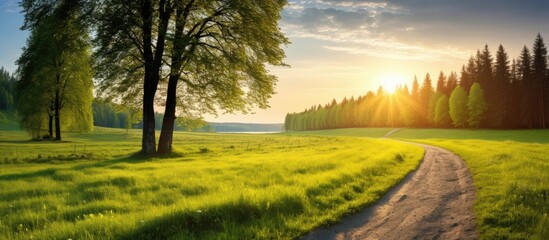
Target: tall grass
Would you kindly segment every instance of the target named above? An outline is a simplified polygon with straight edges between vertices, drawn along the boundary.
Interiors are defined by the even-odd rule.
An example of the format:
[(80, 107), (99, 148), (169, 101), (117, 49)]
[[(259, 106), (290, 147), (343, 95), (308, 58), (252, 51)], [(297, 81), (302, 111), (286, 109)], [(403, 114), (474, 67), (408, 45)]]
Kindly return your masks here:
[[(69, 134), (66, 143), (26, 142), (21, 132), (3, 132), (0, 136), (0, 155), (5, 157), (0, 173), (0, 238), (11, 239), (262, 239), (290, 239), (301, 235), (318, 226), (337, 221), (344, 215), (373, 203), (417, 166), (423, 154), (422, 148), (382, 140), (324, 136), (199, 134), (176, 133), (174, 141), (176, 153), (165, 158), (145, 159), (131, 156), (139, 147), (139, 132), (98, 128), (94, 134)], [(89, 153), (89, 158), (71, 157)], [(17, 155), (13, 155), (14, 148), (18, 148)]]

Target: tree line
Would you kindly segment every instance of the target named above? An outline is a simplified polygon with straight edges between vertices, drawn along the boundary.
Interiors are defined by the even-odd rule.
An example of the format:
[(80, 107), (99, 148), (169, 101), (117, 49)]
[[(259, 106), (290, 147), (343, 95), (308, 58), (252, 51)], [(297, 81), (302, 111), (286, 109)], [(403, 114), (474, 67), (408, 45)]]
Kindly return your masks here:
[(443, 128), (458, 127), (509, 129), (513, 128), (546, 128), (549, 124), (549, 73), (547, 63), (547, 50), (542, 36), (538, 33), (531, 50), (525, 45), (518, 57), (510, 60), (503, 46), (499, 45), (494, 59), (487, 45), (481, 50), (477, 50), (476, 55), (470, 57), (467, 63), (463, 65), (459, 77), (455, 71), (446, 76), (442, 71), (438, 76), (435, 87), (430, 75), (426, 74), (421, 86), (415, 76), (411, 86), (398, 86), (394, 93), (389, 94), (381, 87), (375, 92), (370, 91), (357, 98), (344, 99), (339, 103), (334, 99), (329, 104), (314, 106), (298, 113), (287, 113), (284, 126), (287, 131), (294, 131), (360, 127), (439, 127)]

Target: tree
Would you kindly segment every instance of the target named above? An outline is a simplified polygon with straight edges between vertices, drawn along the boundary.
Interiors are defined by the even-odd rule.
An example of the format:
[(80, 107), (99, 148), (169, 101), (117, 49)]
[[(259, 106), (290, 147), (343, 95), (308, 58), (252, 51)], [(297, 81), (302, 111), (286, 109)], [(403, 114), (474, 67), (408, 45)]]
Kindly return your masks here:
[[(280, 46), (289, 43), (278, 27), (280, 12), (287, 2), (286, 0), (268, 1), (212, 1), (202, 0), (178, 1), (160, 0), (156, 1), (146, 0), (136, 1), (108, 0), (103, 3), (98, 25), (97, 36), (98, 50), (96, 54), (98, 62), (103, 91), (126, 92), (124, 99), (133, 100), (141, 88), (142, 92), (144, 129), (143, 130), (142, 154), (152, 154), (156, 150), (154, 131), (154, 99), (161, 79), (166, 78), (165, 111), (157, 153), (167, 153), (171, 150), (176, 108), (182, 116), (199, 116), (205, 113), (215, 114), (220, 109), (230, 113), (236, 111), (247, 112), (253, 107), (268, 108), (267, 102), (274, 92), (276, 77), (268, 73), (265, 64), (283, 66), (284, 52)], [(144, 75), (142, 83), (139, 76)]]
[(447, 85), (447, 81), (446, 77), (442, 71), (441, 71), (438, 78), (436, 87), (436, 91), (435, 92), (441, 93), (445, 93), (446, 91)]
[(487, 108), (487, 104), (484, 95), (484, 91), (478, 83), (474, 83), (471, 88), (470, 93), (468, 99), (467, 106), (469, 114), (468, 124), (470, 127), (474, 127), (478, 128), (481, 122), (485, 117), (486, 112)]
[(455, 127), (462, 127), (466, 126), (468, 118), (467, 98), (467, 94), (463, 88), (460, 86), (454, 89), (449, 99), (449, 111), (452, 123)]
[(431, 97), (434, 93), (434, 91), (430, 77), (431, 76), (427, 73), (424, 80), (420, 90), (419, 91), (419, 103), (422, 122), (419, 124), (424, 126), (429, 124), (429, 119), (428, 112), (429, 104)]
[(532, 51), (533, 55), (532, 64), (532, 82), (530, 92), (533, 96), (534, 118), (534, 123), (536, 127), (546, 128), (546, 108), (545, 106), (547, 98), (545, 90), (547, 86), (546, 82), (547, 76), (547, 49), (545, 45), (544, 41), (539, 32), (533, 44)]
[(22, 126), (35, 136), (43, 126), (44, 119), (48, 117), (48, 127), (50, 136), (53, 136), (53, 122), (55, 122), (55, 140), (61, 140), (62, 121), (66, 129), (85, 131), (91, 131), (93, 127), (91, 104), (93, 97), (92, 91), (93, 87), (91, 68), (89, 37), (85, 28), (74, 21), (72, 13), (57, 11), (56, 13), (44, 19), (41, 23), (33, 25), (33, 29), (21, 56), (17, 62), (20, 79), (16, 84), (16, 97), (18, 113), (22, 121)]
[(445, 95), (441, 95), (438, 99), (436, 103), (435, 112), (434, 123), (435, 123), (437, 127), (447, 127), (451, 124), (451, 119), (449, 113), (449, 108), (448, 97)]
[(448, 77), (448, 78), (444, 94), (448, 97), (449, 97), (451, 93), (458, 85), (458, 78), (456, 73), (452, 71)]
[(529, 49), (525, 46), (524, 46), (519, 57), (519, 68), (518, 70), (520, 77), (521, 75), (519, 93), (522, 97), (521, 102), (521, 116), (522, 124), (527, 127), (532, 128), (534, 127), (535, 105), (536, 99), (533, 93), (535, 86), (532, 79), (532, 58)]
[(15, 77), (11, 76), (9, 72), (2, 67), (0, 69), (0, 111), (7, 111), (12, 109), (13, 107), (13, 86), (15, 82)]
[(493, 59), (487, 45), (485, 45), (484, 50), (480, 54), (478, 60), (478, 78), (477, 82), (480, 84), (483, 89), (486, 89), (486, 100), (488, 105), (490, 106), (486, 114), (487, 114), (485, 126), (496, 127), (500, 126), (502, 121), (501, 116), (498, 116), (498, 114), (493, 106), (497, 106), (498, 102), (497, 94), (498, 88), (494, 79)]
[(494, 78), (494, 100), (491, 106), (489, 107), (493, 109), (493, 115), (491, 121), (491, 125), (497, 127), (502, 127), (508, 113), (508, 107), (510, 104), (509, 99), (510, 93), (511, 75), (508, 56), (505, 50), (502, 45), (499, 45), (498, 50), (496, 54), (496, 58)]
[[(465, 91), (469, 91), (470, 88), (472, 84), (476, 81), (478, 74), (477, 66), (475, 60), (476, 59), (472, 56), (471, 56), (468, 61), (467, 66), (463, 65), (461, 72), (460, 86), (462, 86), (463, 87)], [(452, 91), (455, 89), (451, 89), (448, 91)]]
[(436, 92), (431, 96), (428, 107), (428, 112), (427, 116), (429, 124), (435, 126), (436, 126), (435, 116), (436, 114), (436, 106), (440, 97), (444, 95), (445, 94), (438, 92)]

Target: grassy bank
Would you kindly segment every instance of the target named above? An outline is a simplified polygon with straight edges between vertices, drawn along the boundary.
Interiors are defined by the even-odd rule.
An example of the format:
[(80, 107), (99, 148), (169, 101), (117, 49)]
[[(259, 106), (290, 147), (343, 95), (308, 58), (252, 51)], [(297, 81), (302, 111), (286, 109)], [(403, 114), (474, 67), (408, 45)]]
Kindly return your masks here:
[(23, 132), (5, 131), (0, 135), (0, 155), (4, 158), (0, 170), (0, 239), (131, 239), (238, 239), (293, 238), (321, 225), (336, 221), (345, 214), (359, 209), (372, 203), (416, 167), (423, 153), (422, 148), (383, 140), (325, 136), (198, 134), (175, 133), (175, 154), (169, 157), (146, 160), (130, 156), (139, 148), (139, 132), (98, 128), (94, 134), (67, 134), (66, 141), (60, 143), (42, 142), (27, 142)]
[[(478, 231), (481, 239), (549, 239), (549, 130), (466, 130), (444, 129), (401, 129), (389, 137), (399, 139), (424, 143), (441, 147), (449, 150), (461, 156), (466, 162), (471, 172), (477, 192), (474, 209), (477, 220)], [(346, 129), (343, 133), (339, 130), (323, 131), (322, 135), (336, 136), (340, 135), (351, 136), (367, 136), (372, 131), (368, 129)], [(307, 132), (312, 136), (316, 132)]]

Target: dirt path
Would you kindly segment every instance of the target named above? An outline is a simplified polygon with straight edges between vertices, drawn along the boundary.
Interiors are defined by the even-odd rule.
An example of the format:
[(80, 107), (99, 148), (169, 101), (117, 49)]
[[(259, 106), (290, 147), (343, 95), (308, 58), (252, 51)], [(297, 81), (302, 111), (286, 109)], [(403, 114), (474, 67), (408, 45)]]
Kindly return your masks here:
[(463, 160), (456, 155), (444, 149), (426, 145), (420, 145), (426, 149), (424, 160), (416, 171), (408, 175), (406, 179), (387, 194), (376, 204), (355, 215), (349, 216), (336, 225), (323, 229), (318, 229), (305, 236), (304, 240), (337, 239), (476, 239), (475, 221), (472, 208), (475, 192), (470, 174)]

